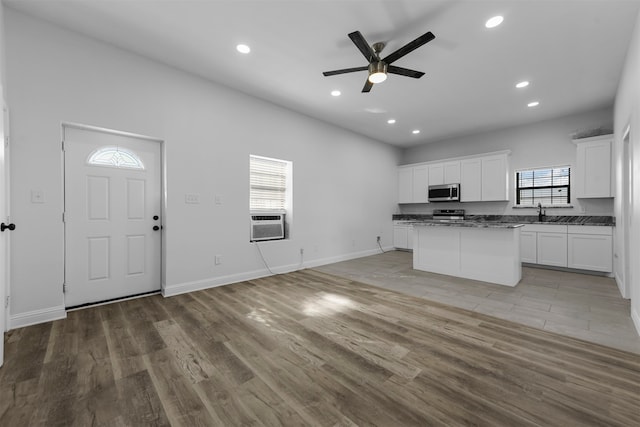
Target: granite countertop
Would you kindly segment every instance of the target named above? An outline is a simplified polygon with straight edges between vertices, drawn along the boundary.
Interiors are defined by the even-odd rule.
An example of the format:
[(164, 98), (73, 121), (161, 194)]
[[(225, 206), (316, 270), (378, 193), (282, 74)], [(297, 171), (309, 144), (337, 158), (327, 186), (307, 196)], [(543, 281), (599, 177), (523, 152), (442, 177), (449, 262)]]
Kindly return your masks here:
[(423, 220), (419, 221), (409, 221), (415, 226), (437, 226), (454, 227), (477, 228), (493, 228), (510, 229), (524, 227), (523, 223), (490, 222), (484, 221), (484, 222), (468, 220), (454, 221), (450, 221), (444, 222), (440, 220)]
[[(479, 224), (539, 224), (562, 225), (577, 225), (600, 226), (615, 226), (615, 217), (609, 216), (589, 216), (585, 215), (579, 216), (556, 216), (548, 215), (544, 217), (543, 221), (538, 221), (538, 215), (466, 215), (464, 222)], [(404, 221), (416, 223), (425, 222), (433, 223), (434, 221), (431, 214), (394, 214), (392, 219), (395, 221)]]

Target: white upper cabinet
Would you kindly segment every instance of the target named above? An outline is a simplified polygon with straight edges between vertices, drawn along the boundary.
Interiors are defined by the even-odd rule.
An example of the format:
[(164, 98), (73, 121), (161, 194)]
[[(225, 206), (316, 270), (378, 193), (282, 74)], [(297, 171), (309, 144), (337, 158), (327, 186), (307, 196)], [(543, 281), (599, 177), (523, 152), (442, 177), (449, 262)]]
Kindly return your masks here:
[(574, 190), (577, 198), (604, 198), (613, 197), (612, 180), (612, 149), (613, 135), (606, 135), (576, 140), (572, 141), (577, 145), (577, 156), (574, 176)]
[(440, 163), (435, 164), (428, 165), (428, 179), (429, 185), (439, 185), (444, 184), (444, 164)]
[[(481, 169), (482, 173), (481, 183), (482, 191), (482, 201), (508, 201), (508, 175), (507, 154), (500, 154), (498, 155), (481, 157), (482, 163)], [(464, 191), (461, 187), (461, 192)]]
[(461, 186), (460, 195), (462, 202), (482, 201), (482, 191), (481, 179), (482, 175), (482, 162), (480, 158), (474, 158), (472, 159), (465, 159), (460, 162), (460, 175), (461, 177), (460, 182)]
[(450, 161), (452, 162), (447, 162), (443, 164), (444, 176), (444, 184), (453, 184), (460, 183), (461, 180), (460, 161)]
[(412, 167), (413, 171), (413, 178), (412, 203), (428, 203), (428, 166), (424, 165)]
[(451, 159), (438, 162), (399, 166), (398, 171), (399, 193), (399, 203), (428, 203), (428, 185), (455, 184), (460, 183), (460, 194), (462, 202), (492, 201), (508, 201), (508, 151), (484, 154), (455, 159)]
[(398, 169), (398, 203), (412, 203), (413, 193), (413, 167), (402, 167)]
[(459, 183), (461, 178), (460, 173), (460, 161), (447, 161), (449, 162), (431, 164), (427, 167), (429, 168), (428, 179), (429, 185), (435, 185)]

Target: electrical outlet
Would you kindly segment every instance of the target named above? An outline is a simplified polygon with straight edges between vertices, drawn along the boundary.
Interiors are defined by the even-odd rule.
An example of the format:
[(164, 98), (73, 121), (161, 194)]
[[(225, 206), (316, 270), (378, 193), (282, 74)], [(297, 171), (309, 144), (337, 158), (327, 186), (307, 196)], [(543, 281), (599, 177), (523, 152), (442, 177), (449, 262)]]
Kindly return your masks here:
[(215, 265), (220, 265), (222, 262), (222, 255), (215, 255)]
[(378, 243), (380, 243), (381, 237), (380, 236), (376, 236), (376, 239)]
[(300, 248), (300, 255), (303, 255), (304, 253), (304, 249), (302, 248)]

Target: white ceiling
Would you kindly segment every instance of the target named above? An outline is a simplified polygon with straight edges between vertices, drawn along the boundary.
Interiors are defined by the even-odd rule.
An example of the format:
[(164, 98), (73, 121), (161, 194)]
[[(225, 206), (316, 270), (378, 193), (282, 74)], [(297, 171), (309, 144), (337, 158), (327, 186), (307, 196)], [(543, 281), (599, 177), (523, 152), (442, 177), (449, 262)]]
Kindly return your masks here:
[[(101, 40), (371, 138), (404, 147), (499, 128), (528, 123), (612, 105), (633, 27), (640, 8), (640, 0), (522, 0), (500, 1), (464, 0), (344, 0), (340, 1), (322, 0), (116, 0), (4, 0), (5, 5)], [(369, 42), (387, 41), (383, 57), (426, 32), (431, 30), (437, 38), (393, 64), (427, 73), (419, 80), (391, 74), (386, 82), (376, 85), (369, 94), (360, 93), (367, 75), (365, 71), (324, 78), (323, 71), (367, 65), (366, 60), (346, 35), (358, 29)], [(490, 30), (484, 27), (485, 20), (498, 13), (506, 17), (502, 25)], [(239, 54), (234, 47), (239, 43), (247, 43), (253, 51), (248, 55)], [(515, 89), (516, 82), (526, 79), (532, 82), (526, 89)], [(528, 109), (527, 102), (539, 100), (540, 106)], [(334, 88), (343, 92), (339, 98), (329, 95)], [(395, 118), (397, 123), (389, 126), (386, 119)], [(413, 136), (412, 129), (421, 129), (421, 133)]]

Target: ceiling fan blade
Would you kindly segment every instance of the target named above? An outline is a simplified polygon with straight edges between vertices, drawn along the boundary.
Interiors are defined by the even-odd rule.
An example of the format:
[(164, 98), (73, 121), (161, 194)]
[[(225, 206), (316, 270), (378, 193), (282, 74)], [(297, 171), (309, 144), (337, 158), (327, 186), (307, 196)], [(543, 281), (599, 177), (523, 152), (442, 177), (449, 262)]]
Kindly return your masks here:
[(426, 73), (422, 72), (413, 70), (395, 66), (391, 65), (389, 65), (387, 69), (388, 74), (389, 73), (401, 75), (414, 78), (419, 78), (421, 77)]
[(374, 51), (359, 31), (356, 31), (348, 34), (349, 37), (356, 46), (365, 57), (370, 64), (374, 59), (377, 59), (376, 55)]
[(364, 86), (362, 90), (363, 93), (367, 93), (370, 92), (373, 86), (373, 83), (372, 83), (367, 79)]
[(383, 62), (390, 64), (395, 61), (406, 55), (419, 47), (429, 42), (435, 38), (432, 32), (427, 32), (389, 55), (382, 59)]
[(331, 76), (341, 74), (367, 70), (368, 68), (367, 66), (363, 66), (361, 67), (357, 67), (344, 69), (329, 71), (323, 72), (324, 77), (325, 76)]

